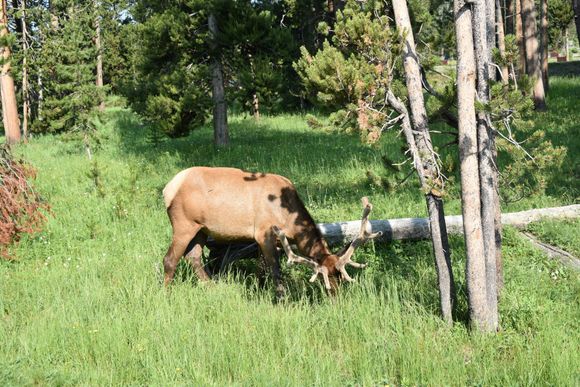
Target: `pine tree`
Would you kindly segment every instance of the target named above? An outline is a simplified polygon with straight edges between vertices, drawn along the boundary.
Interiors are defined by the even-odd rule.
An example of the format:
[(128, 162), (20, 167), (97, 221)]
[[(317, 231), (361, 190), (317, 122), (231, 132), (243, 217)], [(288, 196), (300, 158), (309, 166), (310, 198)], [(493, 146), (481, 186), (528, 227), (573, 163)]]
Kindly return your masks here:
[(95, 77), (96, 49), (94, 43), (94, 18), (92, 1), (59, 4), (51, 11), (52, 18), (58, 18), (58, 25), (52, 23), (45, 33), (45, 38), (41, 50), (39, 60), (42, 64), (44, 96), (42, 112), (42, 120), (36, 121), (33, 130), (39, 132), (57, 132), (77, 130), (88, 132), (91, 128), (90, 118), (93, 111), (102, 99), (103, 89), (96, 86)]

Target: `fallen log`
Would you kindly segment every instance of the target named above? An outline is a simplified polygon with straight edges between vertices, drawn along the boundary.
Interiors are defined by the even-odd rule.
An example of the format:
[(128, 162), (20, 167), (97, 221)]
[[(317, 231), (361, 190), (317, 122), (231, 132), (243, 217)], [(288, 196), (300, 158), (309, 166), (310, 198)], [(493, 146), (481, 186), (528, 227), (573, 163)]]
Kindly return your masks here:
[[(382, 231), (383, 235), (380, 240), (384, 242), (395, 240), (414, 240), (427, 239), (430, 235), (428, 218), (401, 218), (389, 220), (378, 220), (370, 221), (371, 232), (377, 232)], [(519, 228), (523, 228), (532, 222), (538, 221), (544, 219), (553, 219), (576, 218), (580, 217), (580, 205), (568, 205), (570, 206), (535, 209), (518, 212), (502, 214), (502, 225), (507, 225)], [(360, 229), (360, 221), (349, 221), (345, 222), (341, 222), (322, 224), (317, 225), (326, 239), (331, 243), (339, 243), (353, 239)], [(461, 215), (445, 216), (448, 233), (455, 234), (463, 234), (463, 219)]]
[[(397, 219), (369, 221), (369, 232), (373, 233), (381, 231), (384, 235), (374, 240), (378, 242), (387, 242), (395, 240), (415, 240), (428, 239), (430, 235), (428, 218), (401, 218)], [(533, 222), (545, 219), (555, 219), (576, 218), (580, 217), (580, 205), (570, 205), (570, 206), (536, 209), (518, 212), (501, 214), (502, 224), (522, 228)], [(210, 249), (210, 261), (215, 262), (216, 266), (212, 268), (214, 272), (222, 271), (233, 262), (239, 259), (255, 257), (259, 254), (257, 243), (243, 243), (223, 245), (209, 239), (206, 246)], [(360, 220), (330, 223), (322, 223), (317, 225), (326, 240), (331, 244), (339, 244), (354, 239), (360, 229)], [(445, 216), (448, 234), (463, 234), (463, 220), (461, 215)]]

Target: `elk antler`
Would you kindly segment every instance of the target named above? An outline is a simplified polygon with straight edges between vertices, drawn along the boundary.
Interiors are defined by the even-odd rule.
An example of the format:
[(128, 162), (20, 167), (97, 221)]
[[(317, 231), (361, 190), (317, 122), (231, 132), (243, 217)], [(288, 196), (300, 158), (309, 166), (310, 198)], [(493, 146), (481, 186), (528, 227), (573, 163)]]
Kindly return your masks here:
[(338, 261), (335, 265), (335, 267), (341, 274), (343, 279), (349, 282), (353, 282), (355, 280), (349, 276), (346, 270), (346, 266), (350, 265), (357, 268), (363, 268), (367, 265), (352, 261), (351, 259), (356, 249), (363, 244), (370, 240), (381, 236), (383, 232), (369, 233), (367, 230), (368, 217), (372, 209), (372, 204), (369, 202), (367, 197), (362, 197), (362, 203), (364, 208), (363, 211), (360, 230), (358, 235), (350, 244), (347, 250), (340, 256)]
[(293, 252), (285, 234), (276, 226), (272, 226), (272, 229), (280, 241), (285, 252), (288, 258), (287, 264), (289, 265), (294, 263), (298, 264), (299, 263), (305, 264), (312, 267), (315, 272), (309, 280), (311, 282), (315, 282), (319, 274), (322, 275), (326, 289), (329, 290), (331, 289), (330, 282), (328, 276), (328, 269), (324, 266), (317, 263), (316, 261), (300, 256)]

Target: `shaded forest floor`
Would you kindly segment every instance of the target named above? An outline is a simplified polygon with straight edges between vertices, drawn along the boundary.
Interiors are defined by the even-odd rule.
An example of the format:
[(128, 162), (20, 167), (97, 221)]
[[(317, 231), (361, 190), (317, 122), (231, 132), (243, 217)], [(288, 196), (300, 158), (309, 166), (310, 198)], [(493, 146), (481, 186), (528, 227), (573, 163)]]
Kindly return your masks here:
[[(37, 188), (53, 207), (45, 232), (23, 241), (14, 251), (16, 261), (0, 261), (0, 384), (66, 384), (321, 385), (427, 384), (432, 385), (578, 385), (580, 381), (580, 276), (551, 260), (509, 228), (505, 229), (505, 285), (500, 304), (502, 332), (488, 336), (470, 335), (466, 323), (463, 240), (452, 237), (452, 256), (460, 296), (455, 325), (449, 329), (439, 320), (435, 271), (428, 241), (366, 246), (354, 259), (370, 263), (365, 271), (353, 272), (359, 282), (342, 288), (335, 300), (325, 296), (319, 284), (309, 284), (305, 269), (284, 267), (289, 299), (280, 304), (273, 303), (273, 289), (264, 267), (256, 260), (238, 262), (230, 272), (209, 284), (198, 284), (184, 263), (170, 292), (162, 288), (156, 270), (170, 242), (171, 231), (161, 198), (161, 189), (178, 170), (194, 165), (224, 165), (282, 174), (294, 181), (308, 209), (318, 222), (357, 219), (360, 215), (360, 197), (367, 195), (375, 206), (372, 218), (425, 216), (425, 205), (414, 177), (397, 189), (385, 182), (395, 173), (385, 170), (383, 156), (400, 162), (402, 141), (390, 133), (378, 146), (365, 146), (356, 135), (308, 129), (303, 116), (279, 116), (256, 121), (235, 116), (231, 121), (232, 147), (214, 150), (209, 126), (193, 132), (189, 137), (155, 143), (134, 113), (121, 108), (110, 108), (100, 121), (93, 161), (89, 161), (80, 142), (70, 135), (40, 137), (16, 150), (38, 168)], [(553, 175), (546, 192), (505, 206), (504, 211), (575, 203), (579, 195), (580, 79), (553, 78), (548, 103), (551, 111), (535, 116), (535, 122), (555, 144), (568, 146), (567, 161)], [(541, 222), (532, 227), (535, 234), (574, 253), (580, 253), (580, 222)], [(459, 214), (458, 186), (452, 184), (446, 203), (447, 214)], [(441, 149), (442, 158), (455, 157), (452, 149)]]

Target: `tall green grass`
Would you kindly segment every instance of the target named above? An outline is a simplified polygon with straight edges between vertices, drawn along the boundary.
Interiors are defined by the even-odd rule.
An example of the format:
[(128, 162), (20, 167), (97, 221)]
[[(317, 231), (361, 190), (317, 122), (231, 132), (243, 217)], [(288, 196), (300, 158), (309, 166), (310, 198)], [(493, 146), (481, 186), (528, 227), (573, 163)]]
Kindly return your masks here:
[[(231, 122), (232, 147), (214, 150), (209, 127), (194, 132), (190, 137), (152, 145), (147, 140), (144, 129), (133, 114), (123, 109), (110, 109), (99, 125), (100, 146), (91, 162), (78, 143), (66, 136), (37, 138), (17, 150), (40, 170), (36, 186), (53, 207), (45, 232), (24, 240), (14, 251), (17, 261), (0, 263), (0, 385), (138, 384), (239, 385), (578, 385), (580, 381), (580, 276), (547, 259), (508, 227), (505, 237), (505, 288), (500, 303), (502, 332), (481, 337), (466, 330), (466, 318), (463, 240), (453, 236), (452, 253), (460, 300), (455, 326), (449, 328), (437, 317), (438, 297), (429, 242), (401, 242), (365, 247), (355, 259), (369, 263), (369, 269), (354, 273), (359, 282), (343, 287), (336, 298), (327, 298), (319, 284), (308, 284), (305, 269), (283, 267), (289, 298), (280, 304), (273, 301), (273, 289), (265, 268), (256, 260), (237, 263), (231, 272), (207, 284), (198, 284), (185, 264), (180, 265), (176, 281), (169, 290), (162, 288), (157, 268), (169, 243), (171, 231), (159, 192), (177, 170), (194, 165), (224, 165), (283, 174), (293, 180), (316, 220), (326, 222), (360, 217), (360, 196), (367, 195), (375, 205), (374, 218), (425, 216), (425, 205), (414, 179), (400, 190), (389, 193), (369, 182), (366, 171), (385, 174), (380, 154), (398, 155), (401, 144), (393, 135), (374, 148), (361, 144), (357, 136), (309, 130), (302, 116), (268, 117), (259, 123), (236, 116)], [(573, 97), (578, 102), (580, 81), (554, 79), (550, 101), (554, 109), (537, 119), (556, 140), (577, 147), (577, 114), (566, 96), (569, 89), (577, 91)], [(512, 208), (571, 203), (576, 188), (569, 185), (517, 204)], [(460, 213), (459, 200), (452, 194), (446, 205), (447, 213)], [(564, 169), (557, 178), (571, 183), (574, 170)], [(578, 246), (577, 233), (573, 233), (571, 245)], [(568, 155), (577, 166), (577, 152)]]

